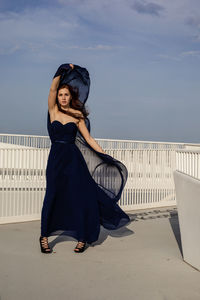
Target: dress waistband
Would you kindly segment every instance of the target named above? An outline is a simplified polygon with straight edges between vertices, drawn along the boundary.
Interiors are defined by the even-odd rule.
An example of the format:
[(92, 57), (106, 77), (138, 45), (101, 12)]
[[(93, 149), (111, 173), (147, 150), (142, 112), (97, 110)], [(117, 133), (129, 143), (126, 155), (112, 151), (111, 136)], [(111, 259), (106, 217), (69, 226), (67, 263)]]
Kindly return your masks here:
[(52, 142), (55, 143), (59, 143), (68, 144), (76, 142), (75, 141), (75, 139), (71, 139), (69, 140), (56, 140)]

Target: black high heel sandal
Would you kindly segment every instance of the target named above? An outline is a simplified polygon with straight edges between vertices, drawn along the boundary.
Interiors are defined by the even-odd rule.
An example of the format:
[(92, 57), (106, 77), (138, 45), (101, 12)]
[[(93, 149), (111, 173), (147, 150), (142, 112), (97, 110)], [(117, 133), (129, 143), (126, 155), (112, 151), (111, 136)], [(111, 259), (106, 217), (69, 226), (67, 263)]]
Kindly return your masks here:
[(83, 252), (84, 251), (86, 246), (86, 242), (79, 241), (74, 249), (74, 252), (79, 253)]
[(43, 253), (48, 253), (46, 254), (52, 253), (52, 251), (49, 246), (47, 237), (42, 237), (41, 235), (39, 239), (40, 243), (41, 251)]

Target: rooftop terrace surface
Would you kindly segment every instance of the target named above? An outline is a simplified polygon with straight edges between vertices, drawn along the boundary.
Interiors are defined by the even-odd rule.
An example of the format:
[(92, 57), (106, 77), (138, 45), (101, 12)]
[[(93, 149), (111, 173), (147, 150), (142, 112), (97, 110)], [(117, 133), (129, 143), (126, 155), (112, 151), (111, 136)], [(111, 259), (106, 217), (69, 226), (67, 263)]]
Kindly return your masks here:
[(132, 299), (147, 300), (200, 300), (200, 273), (182, 260), (180, 245), (180, 235), (176, 208), (168, 208), (138, 211), (129, 211), (128, 213), (132, 221), (128, 226), (114, 231), (108, 231), (101, 227), (101, 232), (98, 241), (81, 253), (77, 253), (73, 251), (77, 241), (69, 236), (59, 235), (49, 237), (49, 243), (55, 252), (46, 255), (40, 252), (39, 242), (40, 228), (40, 221), (0, 225), (0, 300), (49, 300), (53, 299), (82, 300), (128, 300)]

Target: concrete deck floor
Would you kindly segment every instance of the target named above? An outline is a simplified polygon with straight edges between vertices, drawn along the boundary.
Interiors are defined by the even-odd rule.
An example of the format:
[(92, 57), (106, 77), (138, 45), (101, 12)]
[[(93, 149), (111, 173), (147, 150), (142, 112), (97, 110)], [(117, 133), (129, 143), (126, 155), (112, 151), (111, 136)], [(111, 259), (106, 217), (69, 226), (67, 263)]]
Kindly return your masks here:
[(39, 247), (40, 221), (0, 225), (0, 300), (44, 300), (48, 299), (87, 300), (101, 300), (105, 299), (112, 300), (150, 300), (200, 300), (200, 273), (182, 260), (180, 245), (180, 235), (176, 208), (164, 208), (151, 210), (127, 212), (132, 220), (131, 224), (116, 231), (107, 231), (102, 227), (98, 242), (87, 248), (85, 252), (77, 254), (72, 251), (78, 241), (63, 235), (49, 237), (50, 246), (54, 248), (54, 253), (48, 255), (41, 253)]

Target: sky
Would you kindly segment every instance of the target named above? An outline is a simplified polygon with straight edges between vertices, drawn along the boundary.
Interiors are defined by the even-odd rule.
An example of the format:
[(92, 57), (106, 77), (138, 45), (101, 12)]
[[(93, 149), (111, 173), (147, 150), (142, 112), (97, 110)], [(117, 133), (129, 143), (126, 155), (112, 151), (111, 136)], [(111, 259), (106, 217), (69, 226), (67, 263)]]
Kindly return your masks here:
[(59, 65), (63, 63), (73, 63), (86, 68), (90, 72), (91, 86), (87, 105), (91, 126), (91, 135), (95, 138), (103, 138), (171, 142), (200, 143), (200, 0), (170, 0), (166, 1), (154, 0), (39, 0), (34, 1), (22, 0), (0, 0), (0, 89), (1, 93), (0, 104), (0, 133), (40, 135), (48, 135), (47, 125), (48, 94), (52, 79)]

